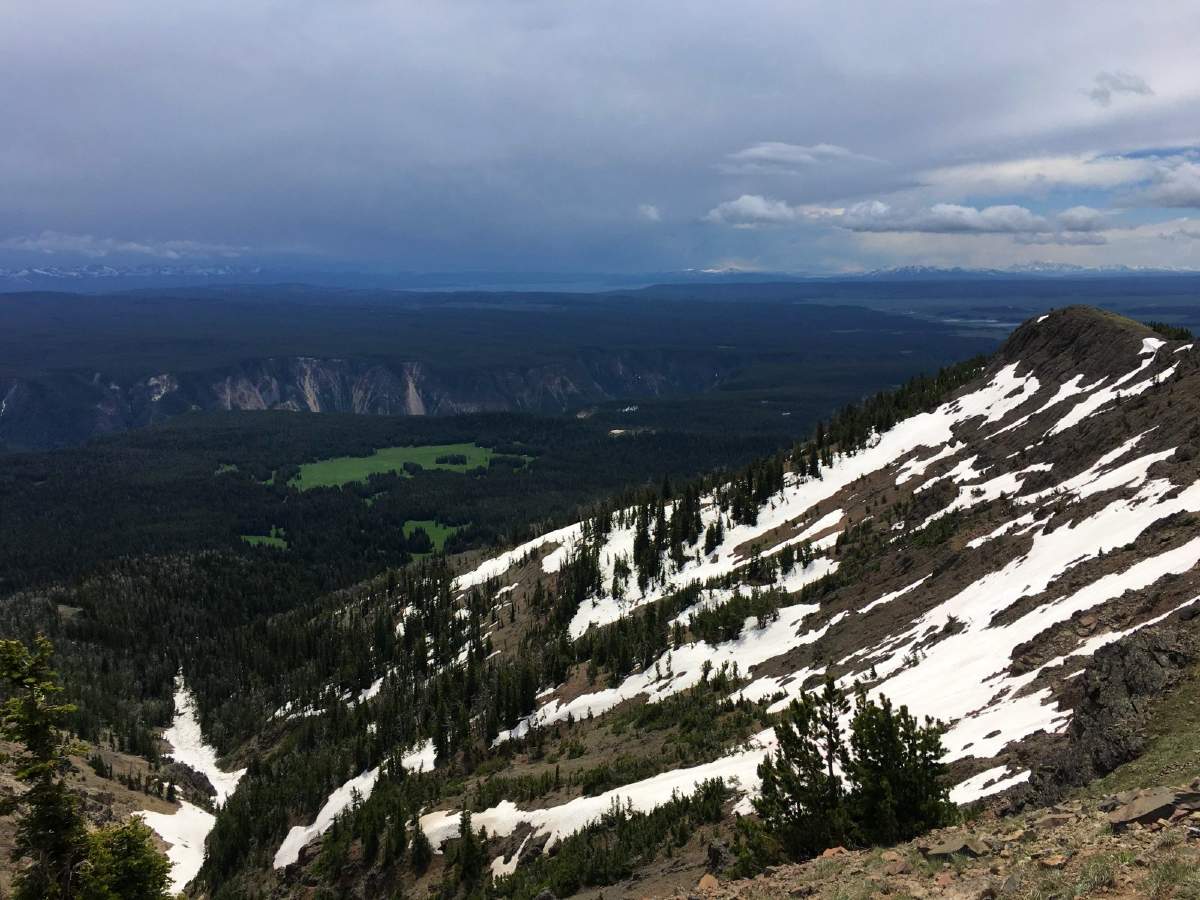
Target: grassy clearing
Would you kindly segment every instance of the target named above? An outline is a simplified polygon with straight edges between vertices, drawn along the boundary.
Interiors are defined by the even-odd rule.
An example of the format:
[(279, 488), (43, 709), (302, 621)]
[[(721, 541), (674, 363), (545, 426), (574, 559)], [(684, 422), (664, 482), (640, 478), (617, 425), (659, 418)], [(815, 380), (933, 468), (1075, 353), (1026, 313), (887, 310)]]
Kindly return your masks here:
[(240, 535), (241, 539), (248, 544), (255, 546), (267, 546), (284, 550), (288, 549), (288, 543), (285, 538), (283, 530), (273, 526), (269, 535)]
[(460, 526), (443, 525), (435, 520), (409, 520), (404, 523), (403, 530), (406, 539), (418, 528), (423, 529), (429, 536), (436, 551), (442, 551), (447, 539), (458, 531)]
[[(495, 454), (493, 450), (470, 443), (384, 447), (365, 457), (338, 457), (302, 465), (298, 476), (291, 483), (302, 490), (324, 487), (333, 487), (355, 482), (365, 482), (370, 475), (392, 472), (406, 476), (404, 465), (410, 462), (426, 469), (438, 469), (463, 473), (475, 467), (487, 467)], [(442, 457), (462, 457), (466, 462), (437, 462)]]
[(1194, 900), (1200, 896), (1200, 873), (1192, 860), (1176, 855), (1171, 855), (1153, 862), (1145, 887), (1146, 896), (1159, 900), (1174, 898), (1181, 900)]
[(1200, 667), (1196, 667), (1171, 693), (1154, 705), (1147, 728), (1148, 740), (1143, 754), (1081, 790), (1079, 795), (1094, 798), (1131, 789), (1189, 782), (1200, 770)]

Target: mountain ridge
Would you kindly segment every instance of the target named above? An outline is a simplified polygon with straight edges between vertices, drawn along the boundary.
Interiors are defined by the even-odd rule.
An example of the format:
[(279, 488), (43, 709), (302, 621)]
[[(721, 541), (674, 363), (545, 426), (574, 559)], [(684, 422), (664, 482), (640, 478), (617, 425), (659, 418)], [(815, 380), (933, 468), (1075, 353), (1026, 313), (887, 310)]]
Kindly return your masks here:
[[(180, 660), (193, 711), (219, 775), (246, 770), (213, 821), (203, 857), (194, 841), (186, 857), (197, 897), (385, 896), (392, 892), (506, 896), (688, 893), (705, 872), (725, 879), (746, 869), (737, 816), (752, 815), (758, 764), (776, 749), (774, 728), (791, 701), (825, 680), (945, 721), (946, 784), (955, 802), (996, 816), (1041, 807), (1143, 752), (1149, 712), (1196, 678), (1200, 600), (1200, 362), (1189, 339), (1088, 307), (1066, 307), (1028, 320), (987, 360), (956, 366), (840, 411), (788, 452), (690, 482), (638, 490), (522, 544), (448, 559), (434, 556), (219, 636), (199, 637)], [(464, 810), (487, 836), (463, 840)]]
[[(597, 515), (475, 564), (452, 581), (451, 604), (466, 616), (489, 615), (488, 643), (502, 659), (551, 640), (573, 640), (577, 660), (547, 683), (539, 678), (534, 708), (467, 755), (505, 760), (509, 775), (546, 770), (535, 749), (547, 734), (580, 747), (581, 766), (616, 739), (615, 726), (637, 712), (716, 690), (767, 725), (676, 769), (665, 759), (645, 760), (647, 776), (589, 797), (565, 787), (534, 804), (476, 804), (472, 821), (485, 827), (500, 893), (530, 881), (521, 873), (558, 871), (553, 850), (618, 799), (645, 813), (715, 777), (727, 780), (745, 812), (758, 761), (774, 747), (770, 722), (799, 691), (827, 675), (945, 719), (954, 799), (963, 804), (1014, 791), (1032, 803), (1065, 739), (1080, 701), (1074, 685), (1098, 650), (1182, 620), (1200, 597), (1199, 490), (1190, 419), (1181, 413), (1200, 371), (1189, 342), (1165, 340), (1146, 325), (1073, 306), (1029, 321), (1017, 329), (980, 375), (941, 402), (866, 431), (860, 442), (833, 446), (820, 439), (796, 449), (785, 472), (751, 467), (748, 478)], [(654, 508), (668, 524), (699, 502), (698, 537), (721, 518), (724, 532), (711, 551), (664, 537), (659, 563), (636, 558), (640, 530), (653, 535)], [(462, 807), (446, 796), (419, 820), (434, 847), (452, 854)], [(298, 879), (311, 878), (325, 838), (310, 832), (310, 846), (276, 868), (276, 895), (287, 896)], [(386, 664), (356, 690), (366, 712), (396, 687)], [(460, 771), (463, 736), (434, 736), (437, 766)], [(647, 629), (659, 637), (621, 662), (618, 635)], [(541, 630), (545, 599), (557, 597), (562, 638)], [(584, 678), (600, 647), (618, 640), (598, 666), (607, 688)], [(409, 604), (372, 593), (360, 601), (380, 612)], [(329, 699), (317, 693), (294, 704), (317, 715)], [(359, 815), (346, 807), (347, 828)]]

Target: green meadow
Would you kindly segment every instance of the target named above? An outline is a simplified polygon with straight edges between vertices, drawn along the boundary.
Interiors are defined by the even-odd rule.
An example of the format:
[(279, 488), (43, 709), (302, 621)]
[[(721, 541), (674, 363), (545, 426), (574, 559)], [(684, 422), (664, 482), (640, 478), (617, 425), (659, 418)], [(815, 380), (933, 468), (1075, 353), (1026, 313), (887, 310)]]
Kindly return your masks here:
[[(302, 491), (320, 487), (334, 487), (354, 482), (364, 482), (371, 475), (392, 472), (404, 475), (404, 463), (415, 463), (426, 469), (438, 469), (461, 472), (480, 466), (486, 467), (495, 454), (492, 450), (473, 443), (460, 443), (417, 446), (384, 447), (365, 457), (338, 457), (301, 465), (299, 475), (291, 483)], [(439, 463), (436, 459), (448, 455), (463, 455), (466, 459), (465, 463)]]
[(288, 549), (288, 543), (284, 536), (283, 530), (273, 526), (269, 535), (240, 535), (241, 539), (252, 546), (267, 546), (284, 550)]
[(421, 528), (429, 535), (435, 550), (439, 552), (443, 550), (447, 539), (459, 530), (459, 526), (452, 526), (444, 525), (434, 520), (409, 520), (404, 523), (403, 531), (407, 539), (417, 528)]

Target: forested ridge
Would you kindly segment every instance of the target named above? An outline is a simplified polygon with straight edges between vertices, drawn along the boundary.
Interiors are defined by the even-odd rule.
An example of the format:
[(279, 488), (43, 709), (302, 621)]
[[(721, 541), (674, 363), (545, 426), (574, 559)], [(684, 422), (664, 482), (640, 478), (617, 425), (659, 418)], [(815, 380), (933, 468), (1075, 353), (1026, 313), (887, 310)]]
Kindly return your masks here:
[[(713, 492), (729, 526), (746, 521), (783, 486), (786, 470), (816, 478), (834, 451), (851, 451), (904, 415), (930, 407), (979, 371), (977, 359), (841, 411), (815, 429), (812, 438), (732, 470), (715, 467), (699, 479), (686, 476), (697, 457), (684, 436), (644, 435), (607, 461), (614, 468), (593, 478), (619, 480), (640, 460), (640, 480), (649, 480), (646, 458), (669, 470), (663, 453), (646, 457), (647, 448), (675, 449), (677, 474), (596, 502), (583, 519), (584, 540), (551, 582), (500, 602), (498, 584), (483, 584), (459, 603), (451, 589), (454, 572), (442, 555), (413, 560), (402, 550), (330, 569), (307, 564), (299, 522), (328, 515), (336, 526), (339, 508), (387, 510), (388, 479), (303, 493), (287, 487), (287, 465), (266, 466), (273, 446), (270, 430), (232, 455), (228, 440), (188, 461), (198, 494), (222, 482), (257, 491), (286, 509), (269, 513), (272, 527), (282, 519), (295, 553), (228, 545), (189, 552), (133, 554), (97, 565), (71, 583), (25, 589), (3, 606), (8, 628), (22, 636), (43, 628), (58, 642), (64, 679), (80, 704), (70, 723), (82, 735), (154, 757), (154, 731), (170, 718), (172, 676), (181, 668), (198, 700), (205, 737), (249, 771), (218, 817), (201, 880), (219, 897), (254, 896), (289, 825), (308, 820), (330, 791), (361, 771), (380, 767), (379, 787), (324, 840), (316, 872), (331, 885), (344, 878), (418, 879), (427, 865), (412, 816), (430, 803), (472, 791), (477, 807), (494, 799), (595, 793), (674, 765), (704, 762), (771, 721), (762, 705), (722, 700), (745, 675), (721, 669), (686, 696), (615, 724), (668, 741), (672, 749), (654, 764), (634, 757), (552, 779), (507, 781), (499, 774), (518, 753), (534, 759), (571, 758), (576, 722), (493, 746), (495, 736), (535, 709), (537, 692), (582, 671), (589, 683), (614, 683), (687, 639), (728, 638), (750, 612), (767, 620), (783, 598), (758, 590), (682, 625), (670, 621), (695, 600), (695, 586), (676, 592), (574, 640), (566, 628), (578, 607), (601, 589), (594, 549), (613, 526), (633, 526), (638, 534), (625, 578), (643, 585), (663, 581), (672, 562), (720, 546), (722, 530), (700, 528), (700, 497)], [(495, 516), (491, 536), (516, 540), (529, 532), (516, 523), (520, 490), (571, 451), (568, 428), (537, 436), (502, 417), (492, 432), (470, 431), (470, 438), (534, 457), (527, 473), (505, 466), (475, 473), (512, 519)], [(452, 473), (423, 472), (394, 486), (427, 490), (432, 503), (458, 490)], [(436, 773), (414, 774), (396, 764), (399, 753), (430, 740), (439, 763)], [(443, 893), (476, 884), (456, 845), (447, 857)], [(759, 562), (764, 586), (781, 570), (808, 563), (803, 545)], [(197, 422), (142, 432), (149, 442), (212, 438)], [(292, 456), (299, 461), (346, 449), (333, 428)], [(428, 425), (427, 438), (466, 439), (463, 422)], [(42, 486), (62, 473), (18, 468), (15, 482)], [(806, 586), (800, 597), (820, 598), (854, 570)], [(382, 531), (415, 515), (416, 506), (369, 525)], [(600, 884), (629, 870), (627, 860), (605, 865)], [(347, 869), (347, 853), (353, 843), (374, 852)], [(573, 497), (600, 491), (573, 472)], [(137, 454), (115, 453), (111, 464), (136, 468)], [(628, 830), (642, 819), (617, 816), (611, 827)], [(526, 875), (505, 889), (525, 897)], [(724, 452), (710, 441), (703, 450), (707, 460)], [(338, 539), (352, 544), (356, 532), (348, 526)], [(391, 435), (355, 445), (363, 452)], [(505, 641), (500, 654), (489, 632)], [(373, 687), (370, 703), (355, 701)]]
[[(696, 587), (677, 592), (573, 641), (566, 627), (578, 606), (599, 590), (593, 544), (622, 519), (633, 520), (640, 536), (629, 577), (655, 581), (672, 555), (696, 552), (706, 537), (695, 525), (697, 497), (713, 489), (732, 522), (781, 489), (784, 469), (809, 465), (831, 449), (830, 433), (843, 435), (847, 451), (869, 439), (874, 426), (930, 406), (978, 372), (979, 361), (973, 361), (890, 395), (873, 398), (860, 410), (845, 410), (811, 440), (735, 472), (646, 489), (602, 504), (583, 522), (584, 539), (545, 591), (540, 580), (528, 595), (500, 603), (497, 583), (471, 591), (460, 607), (451, 597), (451, 571), (435, 561), (379, 578), (330, 603), (274, 618), (269, 628), (282, 653), (259, 654), (284, 670), (251, 674), (245, 683), (224, 682), (215, 695), (295, 697), (285, 714), (299, 717), (276, 726), (287, 735), (275, 750), (253, 764), (249, 780), (220, 815), (204, 876), (213, 889), (235, 884), (240, 891), (266, 866), (291, 822), (305, 819), (328, 792), (359, 771), (382, 764), (381, 782), (397, 786), (376, 791), (323, 843), (318, 870), (334, 884), (342, 876), (351, 841), (370, 847), (398, 847), (415, 839), (411, 825), (402, 836), (395, 825), (412, 817), (411, 783), (423, 784), (427, 800), (472, 792), (476, 809), (499, 800), (597, 791), (674, 766), (707, 761), (770, 720), (762, 705), (723, 700), (745, 675), (734, 671), (714, 671), (703, 685), (672, 702), (641, 707), (648, 713), (611, 726), (669, 734), (673, 750), (652, 766), (633, 760), (563, 778), (504, 782), (499, 773), (519, 755), (569, 759), (585, 721), (493, 745), (494, 737), (534, 709), (538, 691), (583, 671), (589, 683), (614, 683), (685, 640), (718, 635), (718, 629), (739, 626), (750, 609), (767, 618), (780, 601), (767, 591), (707, 615), (699, 614), (683, 627), (670, 621), (695, 600)], [(432, 740), (439, 763), (436, 775), (416, 776), (385, 764), (394, 754), (423, 740)], [(517, 643), (497, 657), (489, 633), (521, 604)], [(229, 674), (206, 652), (207, 667), (197, 667), (197, 691), (214, 698), (212, 673)], [(800, 599), (817, 598), (855, 573), (852, 564), (843, 572), (805, 587)], [(352, 701), (381, 672), (387, 674), (369, 705)], [(451, 896), (464, 876), (456, 870), (446, 873)], [(386, 856), (375, 858), (384, 871), (403, 864)], [(844, 544), (845, 559), (853, 559), (853, 537)], [(628, 862), (614, 866), (612, 879), (627, 871)], [(239, 717), (229, 709), (218, 717), (231, 722)], [(762, 563), (774, 567), (787, 564), (776, 557)], [(397, 802), (404, 814), (382, 812)], [(249, 642), (272, 640), (265, 631)]]

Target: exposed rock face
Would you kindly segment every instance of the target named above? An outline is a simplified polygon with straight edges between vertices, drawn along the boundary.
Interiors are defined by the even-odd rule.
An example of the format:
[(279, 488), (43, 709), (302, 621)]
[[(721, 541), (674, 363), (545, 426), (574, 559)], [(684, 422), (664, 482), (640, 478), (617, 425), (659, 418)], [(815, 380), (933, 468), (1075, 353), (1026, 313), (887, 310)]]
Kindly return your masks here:
[(1177, 683), (1200, 656), (1200, 635), (1190, 623), (1175, 623), (1146, 629), (1098, 650), (1084, 674), (1078, 677), (1079, 695), (1065, 740), (1054, 746), (1045, 765), (1033, 774), (1025, 802), (1046, 803), (1059, 798), (1069, 786), (1083, 785), (1141, 754), (1146, 740), (1144, 725), (1150, 704)]
[(232, 367), (200, 372), (165, 372), (119, 380), (99, 373), (52, 373), (39, 378), (0, 380), (0, 448), (37, 449), (69, 445), (99, 435), (152, 424), (191, 410), (271, 410), (417, 416), (500, 411), (561, 412), (577, 406), (615, 399), (637, 399), (673, 393), (710, 390), (745, 362), (728, 354), (658, 352), (586, 351), (539, 366), (516, 368), (500, 366), (467, 370), (442, 370), (422, 362), (384, 362), (375, 360), (296, 357), (250, 360)]
[(184, 792), (184, 796), (202, 805), (210, 805), (216, 796), (217, 792), (208, 777), (203, 773), (183, 763), (172, 761), (162, 768), (161, 776), (164, 781), (175, 784), (178, 789)]

